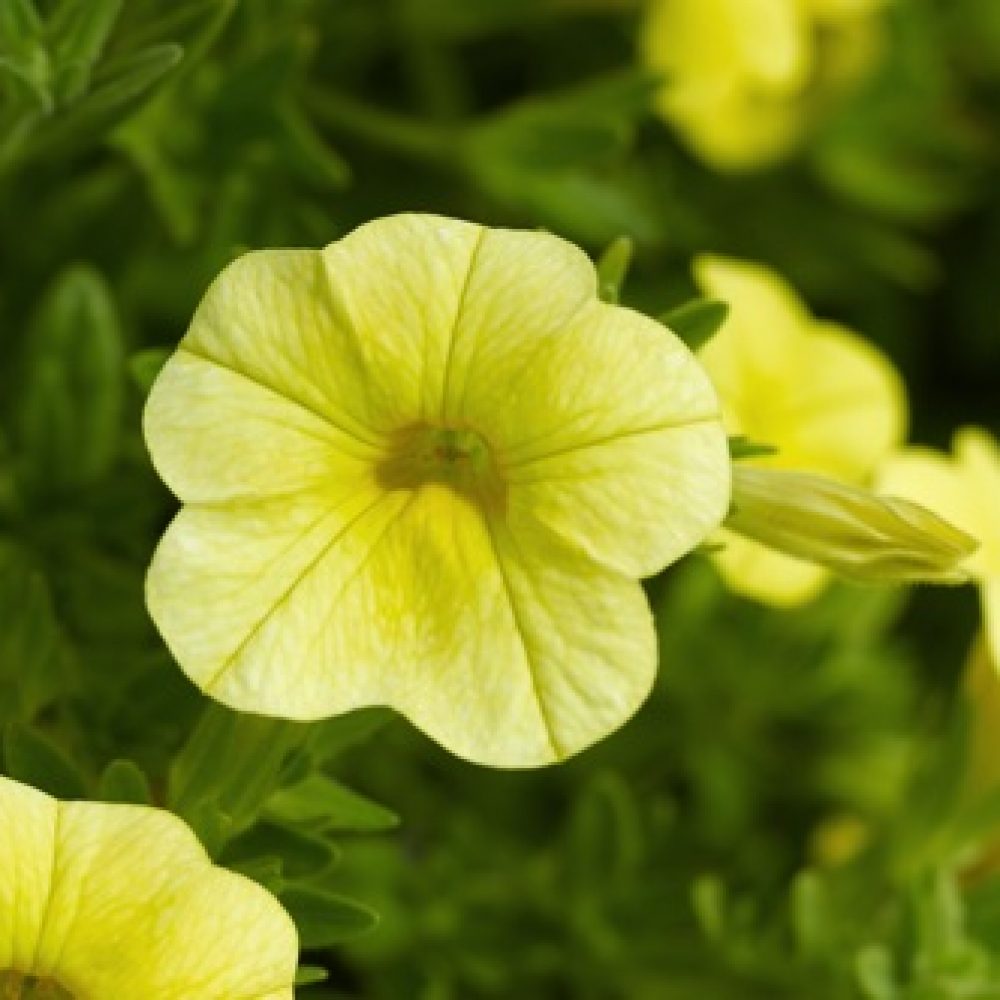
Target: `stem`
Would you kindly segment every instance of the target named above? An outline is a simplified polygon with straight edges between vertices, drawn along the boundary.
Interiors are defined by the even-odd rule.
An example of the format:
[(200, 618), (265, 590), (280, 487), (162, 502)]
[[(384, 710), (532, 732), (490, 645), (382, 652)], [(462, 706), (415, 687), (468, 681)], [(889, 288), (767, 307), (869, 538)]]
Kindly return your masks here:
[(460, 133), (453, 127), (437, 126), (381, 109), (343, 94), (326, 91), (311, 95), (310, 105), (315, 116), (328, 127), (345, 130), (371, 143), (412, 158), (442, 166), (454, 164)]
[(203, 841), (210, 854), (216, 855), (230, 838), (253, 824), (267, 799), (276, 788), (281, 769), (291, 752), (306, 740), (311, 727), (307, 724), (235, 712), (212, 702), (206, 706), (201, 718), (174, 761), (170, 776), (169, 799), (171, 809), (187, 821)]

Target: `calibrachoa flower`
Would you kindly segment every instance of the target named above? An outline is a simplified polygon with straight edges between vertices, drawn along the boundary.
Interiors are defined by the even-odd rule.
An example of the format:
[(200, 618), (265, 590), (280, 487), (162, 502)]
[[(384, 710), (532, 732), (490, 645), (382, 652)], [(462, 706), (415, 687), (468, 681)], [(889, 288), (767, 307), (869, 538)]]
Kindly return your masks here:
[[(730, 315), (721, 329), (698, 354), (718, 389), (728, 432), (777, 447), (777, 455), (754, 460), (763, 466), (829, 475), (848, 484), (865, 485), (879, 464), (903, 438), (907, 416), (903, 384), (889, 361), (866, 340), (835, 324), (813, 318), (791, 287), (766, 267), (717, 257), (702, 257), (695, 262), (695, 278), (703, 293), (729, 303)], [(799, 605), (817, 595), (830, 578), (829, 571), (815, 564), (787, 556), (725, 530), (720, 537), (725, 546), (712, 556), (727, 585), (741, 594), (777, 606)]]
[(176, 816), (156, 808), (83, 802), (59, 802), (26, 785), (0, 777), (0, 998), (43, 997), (53, 1000), (291, 1000), (298, 955), (297, 935), (289, 917), (274, 898), (249, 879), (214, 867), (191, 831)]
[(640, 41), (647, 66), (662, 73), (665, 81), (658, 98), (659, 113), (678, 130), (697, 155), (718, 169), (743, 169), (767, 166), (786, 155), (796, 146), (825, 105), (851, 87), (867, 73), (879, 48), (879, 12), (884, 0), (649, 0)]
[(149, 609), (181, 666), (204, 691), (235, 708), (307, 720), (377, 703), (392, 705), (457, 755), (497, 765), (539, 765), (570, 755), (619, 726), (645, 698), (654, 675), (657, 646), (649, 607), (637, 578), (655, 573), (699, 543), (719, 523), (728, 505), (730, 467), (716, 397), (702, 369), (676, 336), (645, 316), (597, 300), (595, 268), (580, 250), (549, 234), (492, 229), (439, 217), (406, 215), (371, 222), (323, 250), (264, 250), (237, 259), (210, 288), (185, 338), (152, 389), (144, 421), (152, 456), (161, 475), (186, 505), (165, 535), (147, 578)]
[(987, 639), (995, 663), (1000, 663), (1000, 449), (995, 438), (983, 429), (968, 426), (955, 434), (952, 458), (927, 447), (910, 447), (902, 450), (887, 461), (880, 475), (880, 489), (928, 505), (978, 539), (981, 547), (964, 563), (968, 573), (979, 585)]

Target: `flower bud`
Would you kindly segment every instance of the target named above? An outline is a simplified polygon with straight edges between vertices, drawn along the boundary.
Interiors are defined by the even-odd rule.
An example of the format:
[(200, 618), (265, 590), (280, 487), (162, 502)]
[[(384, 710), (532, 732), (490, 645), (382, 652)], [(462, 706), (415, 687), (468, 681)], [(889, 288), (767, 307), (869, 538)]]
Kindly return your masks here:
[(875, 495), (867, 490), (810, 473), (734, 465), (733, 505), (725, 524), (729, 528), (780, 552), (827, 567), (842, 576), (863, 583), (963, 583), (969, 578), (960, 564), (979, 547), (977, 541), (924, 507), (902, 499)]

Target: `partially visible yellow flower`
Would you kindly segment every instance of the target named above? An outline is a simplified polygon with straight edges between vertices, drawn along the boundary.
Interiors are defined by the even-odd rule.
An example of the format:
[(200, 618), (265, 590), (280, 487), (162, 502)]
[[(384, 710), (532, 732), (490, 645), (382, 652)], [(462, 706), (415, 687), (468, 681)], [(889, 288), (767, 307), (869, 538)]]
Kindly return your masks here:
[(165, 811), (148, 807), (80, 802), (59, 802), (28, 786), (0, 777), (0, 998), (40, 997), (77, 1000), (291, 1000), (299, 950), (294, 925), (277, 901), (259, 886), (244, 877), (214, 867), (193, 834), (182, 821)]
[[(793, 289), (771, 270), (759, 265), (707, 256), (695, 262), (695, 279), (704, 294), (728, 302), (731, 313), (720, 330), (698, 354), (719, 392), (728, 433), (777, 447), (776, 455), (754, 460), (764, 466), (824, 474), (853, 485), (868, 483), (879, 463), (904, 439), (906, 419), (905, 390), (890, 361), (867, 341), (839, 325), (812, 317)], [(722, 532), (724, 548), (712, 557), (727, 584), (738, 593), (777, 606), (794, 606), (814, 598), (831, 578), (828, 569), (778, 553), (728, 532)]]
[(460, 757), (496, 765), (529, 767), (566, 757), (619, 727), (644, 700), (655, 674), (657, 646), (649, 607), (638, 581), (682, 556), (718, 525), (729, 503), (730, 465), (715, 392), (685, 345), (661, 325), (631, 310), (598, 301), (594, 266), (579, 249), (547, 233), (498, 230), (439, 217), (406, 214), (369, 223), (323, 250), (269, 250), (248, 254), (229, 266), (210, 288), (176, 354), (152, 389), (145, 416), (146, 435), (157, 469), (185, 504), (157, 550), (146, 587), (150, 611), (183, 669), (205, 692), (238, 709), (311, 720), (371, 704), (389, 704)]
[(866, 74), (879, 47), (879, 12), (884, 0), (649, 0), (640, 42), (646, 63), (666, 78), (657, 100), (660, 113), (678, 130), (697, 155), (719, 169), (737, 170), (767, 166), (784, 157), (798, 144), (826, 103)]
[(952, 458), (926, 447), (906, 448), (886, 462), (880, 476), (879, 490), (926, 504), (978, 539), (981, 546), (965, 565), (969, 574), (979, 585), (987, 639), (995, 662), (1000, 664), (1000, 452), (996, 439), (983, 429), (966, 426), (955, 435)]

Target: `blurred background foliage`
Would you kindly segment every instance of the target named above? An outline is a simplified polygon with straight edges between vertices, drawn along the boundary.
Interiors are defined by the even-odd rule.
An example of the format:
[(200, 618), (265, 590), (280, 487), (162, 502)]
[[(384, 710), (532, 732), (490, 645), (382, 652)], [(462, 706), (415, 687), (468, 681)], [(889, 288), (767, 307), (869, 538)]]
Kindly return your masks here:
[(973, 639), (978, 615), (971, 589), (903, 594), (837, 586), (802, 611), (771, 612), (727, 595), (707, 562), (696, 557), (649, 585), (662, 641), (662, 675), (648, 705), (620, 732), (565, 766), (534, 773), (495, 773), (453, 760), (399, 720), (374, 710), (309, 728), (236, 718), (206, 704), (171, 662), (143, 610), (142, 573), (174, 503), (152, 474), (140, 433), (141, 401), (160, 358), (180, 337), (208, 281), (245, 247), (325, 244), (364, 220), (399, 210), (430, 210), (495, 224), (549, 228), (597, 253), (620, 234), (637, 245), (623, 300), (657, 315), (691, 298), (690, 257), (706, 250), (766, 262), (791, 279), (818, 314), (846, 322), (890, 352), (911, 389), (914, 439), (945, 446), (954, 425), (972, 421), (997, 430), (1000, 344), (1000, 5), (993, 0), (897, 0), (886, 9), (884, 56), (866, 81), (821, 119), (787, 162), (762, 170), (724, 175), (698, 162), (652, 109), (660, 81), (637, 61), (640, 0), (0, 0), (0, 713), (5, 771), (59, 794), (166, 803), (192, 821), (216, 856), (276, 890), (297, 919), (307, 953), (301, 995), (322, 998), (789, 998), (903, 1000), (1000, 997), (1000, 888), (997, 699)]

